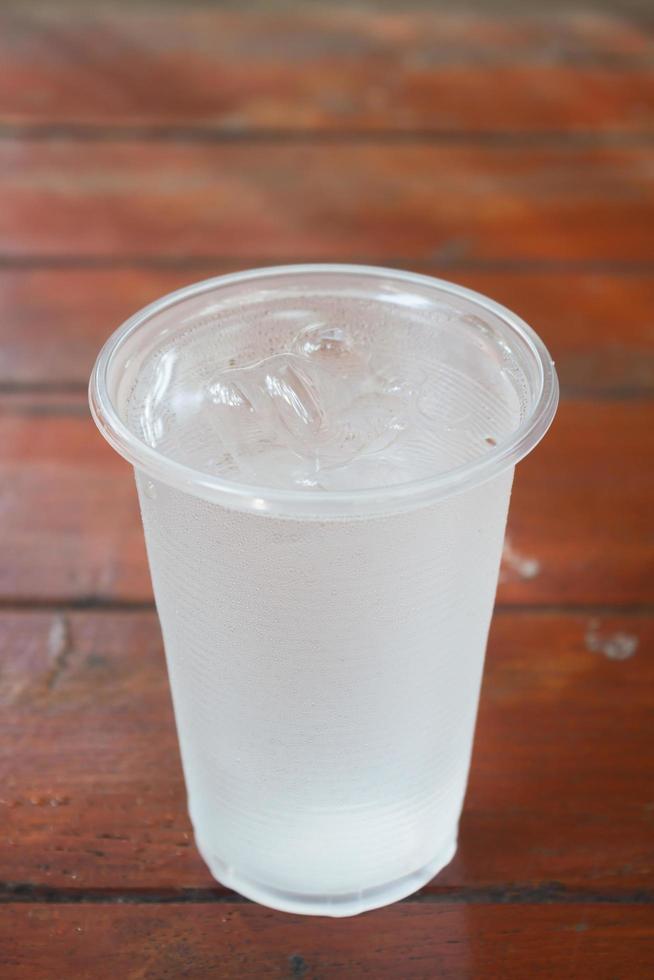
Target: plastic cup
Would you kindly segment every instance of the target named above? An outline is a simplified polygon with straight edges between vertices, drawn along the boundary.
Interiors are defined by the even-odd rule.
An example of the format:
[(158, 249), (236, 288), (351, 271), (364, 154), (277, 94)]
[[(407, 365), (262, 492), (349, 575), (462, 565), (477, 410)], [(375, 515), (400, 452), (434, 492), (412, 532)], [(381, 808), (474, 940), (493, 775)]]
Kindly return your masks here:
[[(350, 915), (399, 900), (429, 881), (453, 857), (469, 768), (486, 641), (494, 601), (514, 467), (544, 435), (555, 413), (559, 390), (553, 364), (540, 339), (517, 316), (487, 298), (447, 282), (395, 270), (343, 265), (304, 265), (255, 270), (201, 282), (164, 297), (136, 314), (111, 336), (98, 356), (90, 383), (90, 403), (97, 426), (110, 444), (134, 466), (156, 603), (162, 627), (190, 811), (197, 845), (213, 875), (224, 885), (273, 908), (306, 914)], [(173, 350), (197, 325), (217, 331), (223, 354), (272, 303), (280, 318), (298, 316), (298, 308), (329, 317), (366, 317), (373, 340), (377, 322), (392, 317), (402, 344), (417, 327), (437, 330), (439, 356), (473, 392), (481, 392), (500, 370), (508, 377), (522, 408), (511, 431), (461, 463), (412, 482), (342, 491), (272, 488), (235, 481), (193, 468), (136, 436), (128, 421), (128, 405), (152, 352)], [(471, 397), (470, 426), (478, 425), (483, 403)]]

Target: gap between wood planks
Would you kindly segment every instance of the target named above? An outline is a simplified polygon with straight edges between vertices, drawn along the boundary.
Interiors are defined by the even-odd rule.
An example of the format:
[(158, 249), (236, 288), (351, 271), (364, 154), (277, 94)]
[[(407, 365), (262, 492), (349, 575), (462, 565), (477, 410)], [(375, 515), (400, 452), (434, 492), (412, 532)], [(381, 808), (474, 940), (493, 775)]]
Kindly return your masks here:
[(409, 270), (416, 267), (433, 270), (434, 275), (451, 268), (472, 272), (529, 274), (602, 273), (624, 276), (654, 273), (654, 259), (630, 260), (608, 259), (468, 259), (458, 256), (438, 255), (434, 257), (386, 255), (349, 255), (345, 261), (341, 255), (315, 257), (310, 255), (291, 255), (276, 259), (269, 256), (175, 255), (88, 255), (7, 254), (0, 253), (0, 270), (22, 270), (55, 271), (59, 269), (80, 270), (150, 269), (155, 270), (202, 270), (211, 272), (216, 266), (248, 269), (293, 264), (361, 264)]
[(52, 139), (86, 142), (124, 142), (227, 143), (322, 144), (353, 143), (379, 144), (418, 143), (425, 144), (460, 143), (483, 146), (571, 147), (642, 146), (654, 143), (654, 131), (628, 132), (606, 129), (553, 130), (545, 131), (498, 130), (478, 132), (462, 129), (340, 129), (222, 128), (209, 125), (141, 124), (127, 125), (81, 123), (0, 123), (0, 140), (45, 141)]
[[(0, 597), (0, 613), (29, 611), (34, 612), (63, 613), (79, 611), (133, 613), (157, 611), (153, 600), (124, 600), (104, 598), (99, 596), (83, 596), (63, 600), (43, 599), (38, 597), (8, 598)], [(569, 603), (514, 603), (498, 602), (494, 608), (494, 615), (547, 615), (558, 616), (562, 615), (577, 616), (654, 616), (654, 603)]]
[[(401, 904), (419, 903), (424, 904), (584, 904), (591, 903), (616, 905), (629, 904), (647, 905), (654, 904), (654, 890), (642, 889), (625, 891), (568, 889), (561, 882), (549, 882), (537, 886), (517, 887), (512, 885), (481, 888), (456, 888), (439, 891), (420, 891), (400, 900)], [(222, 904), (226, 903), (255, 904), (240, 894), (217, 888), (165, 890), (131, 889), (123, 892), (112, 889), (98, 889), (50, 888), (24, 883), (0, 883), (0, 904), (29, 903), (64, 904)]]
[[(89, 414), (85, 398), (87, 386), (84, 382), (12, 382), (0, 381), (0, 397), (5, 396), (42, 397), (57, 396), (57, 402), (50, 404), (42, 404), (22, 400), (12, 403), (11, 400), (0, 404), (0, 413), (37, 416), (55, 416), (64, 415), (85, 416)], [(561, 383), (561, 399), (581, 399), (602, 402), (625, 401), (647, 399), (654, 396), (654, 392), (647, 386), (632, 385), (604, 390), (576, 385), (572, 386)], [(61, 400), (70, 395), (71, 401)]]

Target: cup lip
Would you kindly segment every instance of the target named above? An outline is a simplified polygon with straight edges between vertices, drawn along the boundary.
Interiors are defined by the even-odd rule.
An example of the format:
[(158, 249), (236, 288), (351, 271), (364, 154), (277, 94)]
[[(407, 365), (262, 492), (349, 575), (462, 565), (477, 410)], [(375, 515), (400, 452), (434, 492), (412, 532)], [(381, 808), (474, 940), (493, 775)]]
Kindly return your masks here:
[[(381, 266), (329, 263), (309, 263), (261, 267), (205, 279), (168, 293), (135, 313), (110, 335), (98, 354), (89, 382), (89, 402), (92, 415), (101, 433), (113, 448), (138, 470), (167, 485), (209, 501), (242, 511), (318, 519), (360, 516), (409, 510), (448, 497), (486, 482), (524, 458), (544, 436), (552, 421), (558, 404), (559, 386), (553, 360), (537, 333), (509, 309), (478, 292), (436, 277)], [(411, 482), (381, 487), (331, 491), (273, 488), (228, 480), (201, 471), (165, 456), (136, 437), (121, 419), (109, 395), (109, 380), (112, 364), (126, 340), (155, 315), (192, 297), (223, 287), (264, 278), (315, 275), (319, 273), (375, 277), (434, 288), (455, 298), (464, 298), (501, 320), (509, 337), (518, 335), (528, 348), (537, 368), (540, 385), (532, 410), (508, 438), (482, 455), (450, 470)]]

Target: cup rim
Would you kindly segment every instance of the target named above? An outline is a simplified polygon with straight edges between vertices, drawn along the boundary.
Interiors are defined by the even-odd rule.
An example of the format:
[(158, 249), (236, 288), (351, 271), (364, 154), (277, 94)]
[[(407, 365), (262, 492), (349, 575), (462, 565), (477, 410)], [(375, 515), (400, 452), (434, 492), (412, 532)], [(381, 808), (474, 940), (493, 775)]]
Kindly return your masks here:
[[(553, 360), (537, 333), (509, 309), (478, 292), (439, 278), (392, 268), (354, 264), (311, 263), (261, 267), (202, 280), (166, 294), (135, 313), (110, 335), (98, 354), (89, 382), (89, 402), (92, 415), (101, 433), (114, 449), (136, 468), (156, 480), (182, 491), (237, 510), (291, 517), (310, 517), (314, 519), (361, 516), (407, 510), (440, 500), (486, 482), (525, 457), (543, 437), (551, 424), (558, 404), (559, 388)], [(509, 437), (487, 452), (445, 472), (410, 482), (381, 487), (336, 491), (273, 488), (229, 480), (203, 472), (166, 456), (137, 438), (122, 420), (110, 396), (109, 376), (124, 343), (156, 315), (188, 299), (223, 287), (264, 278), (316, 275), (321, 273), (375, 277), (434, 288), (455, 298), (463, 298), (499, 319), (509, 338), (517, 335), (527, 347), (537, 369), (539, 384), (531, 411)]]

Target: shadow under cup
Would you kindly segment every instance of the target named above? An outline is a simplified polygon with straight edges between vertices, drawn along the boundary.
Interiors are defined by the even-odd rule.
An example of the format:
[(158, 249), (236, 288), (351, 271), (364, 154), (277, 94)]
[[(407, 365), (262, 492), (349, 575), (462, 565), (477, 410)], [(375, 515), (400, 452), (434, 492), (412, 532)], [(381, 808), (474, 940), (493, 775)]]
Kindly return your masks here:
[[(514, 466), (545, 434), (556, 409), (558, 390), (553, 364), (539, 338), (518, 317), (483, 296), (439, 280), (392, 270), (355, 266), (311, 265), (255, 270), (198, 283), (165, 297), (133, 316), (108, 340), (95, 365), (89, 393), (93, 415), (104, 437), (134, 466), (155, 596), (164, 639), (190, 812), (199, 849), (215, 877), (225, 885), (274, 908), (310, 914), (349, 915), (389, 903), (418, 889), (454, 856), (458, 822), (466, 786), (487, 634), (493, 606)], [(245, 469), (225, 467), (235, 453), (217, 453), (223, 417), (212, 408), (230, 372), (290, 349), (314, 325), (351, 331), (355, 348), (374, 352), (375, 364), (394, 364), (410, 398), (425, 416), (429, 438), (404, 435), (412, 480), (390, 454), (377, 485), (378, 460), (365, 459), (358, 485), (347, 486), (348, 470), (330, 466), (311, 486), (284, 481), (288, 458), (303, 460), (303, 434), (291, 418), (289, 444), (274, 448), (283, 468), (271, 480), (257, 450)], [(266, 425), (250, 413), (256, 427), (241, 446), (246, 453)], [(330, 453), (337, 444), (319, 418), (317, 431)], [(348, 372), (337, 369), (325, 396), (331, 398)]]

